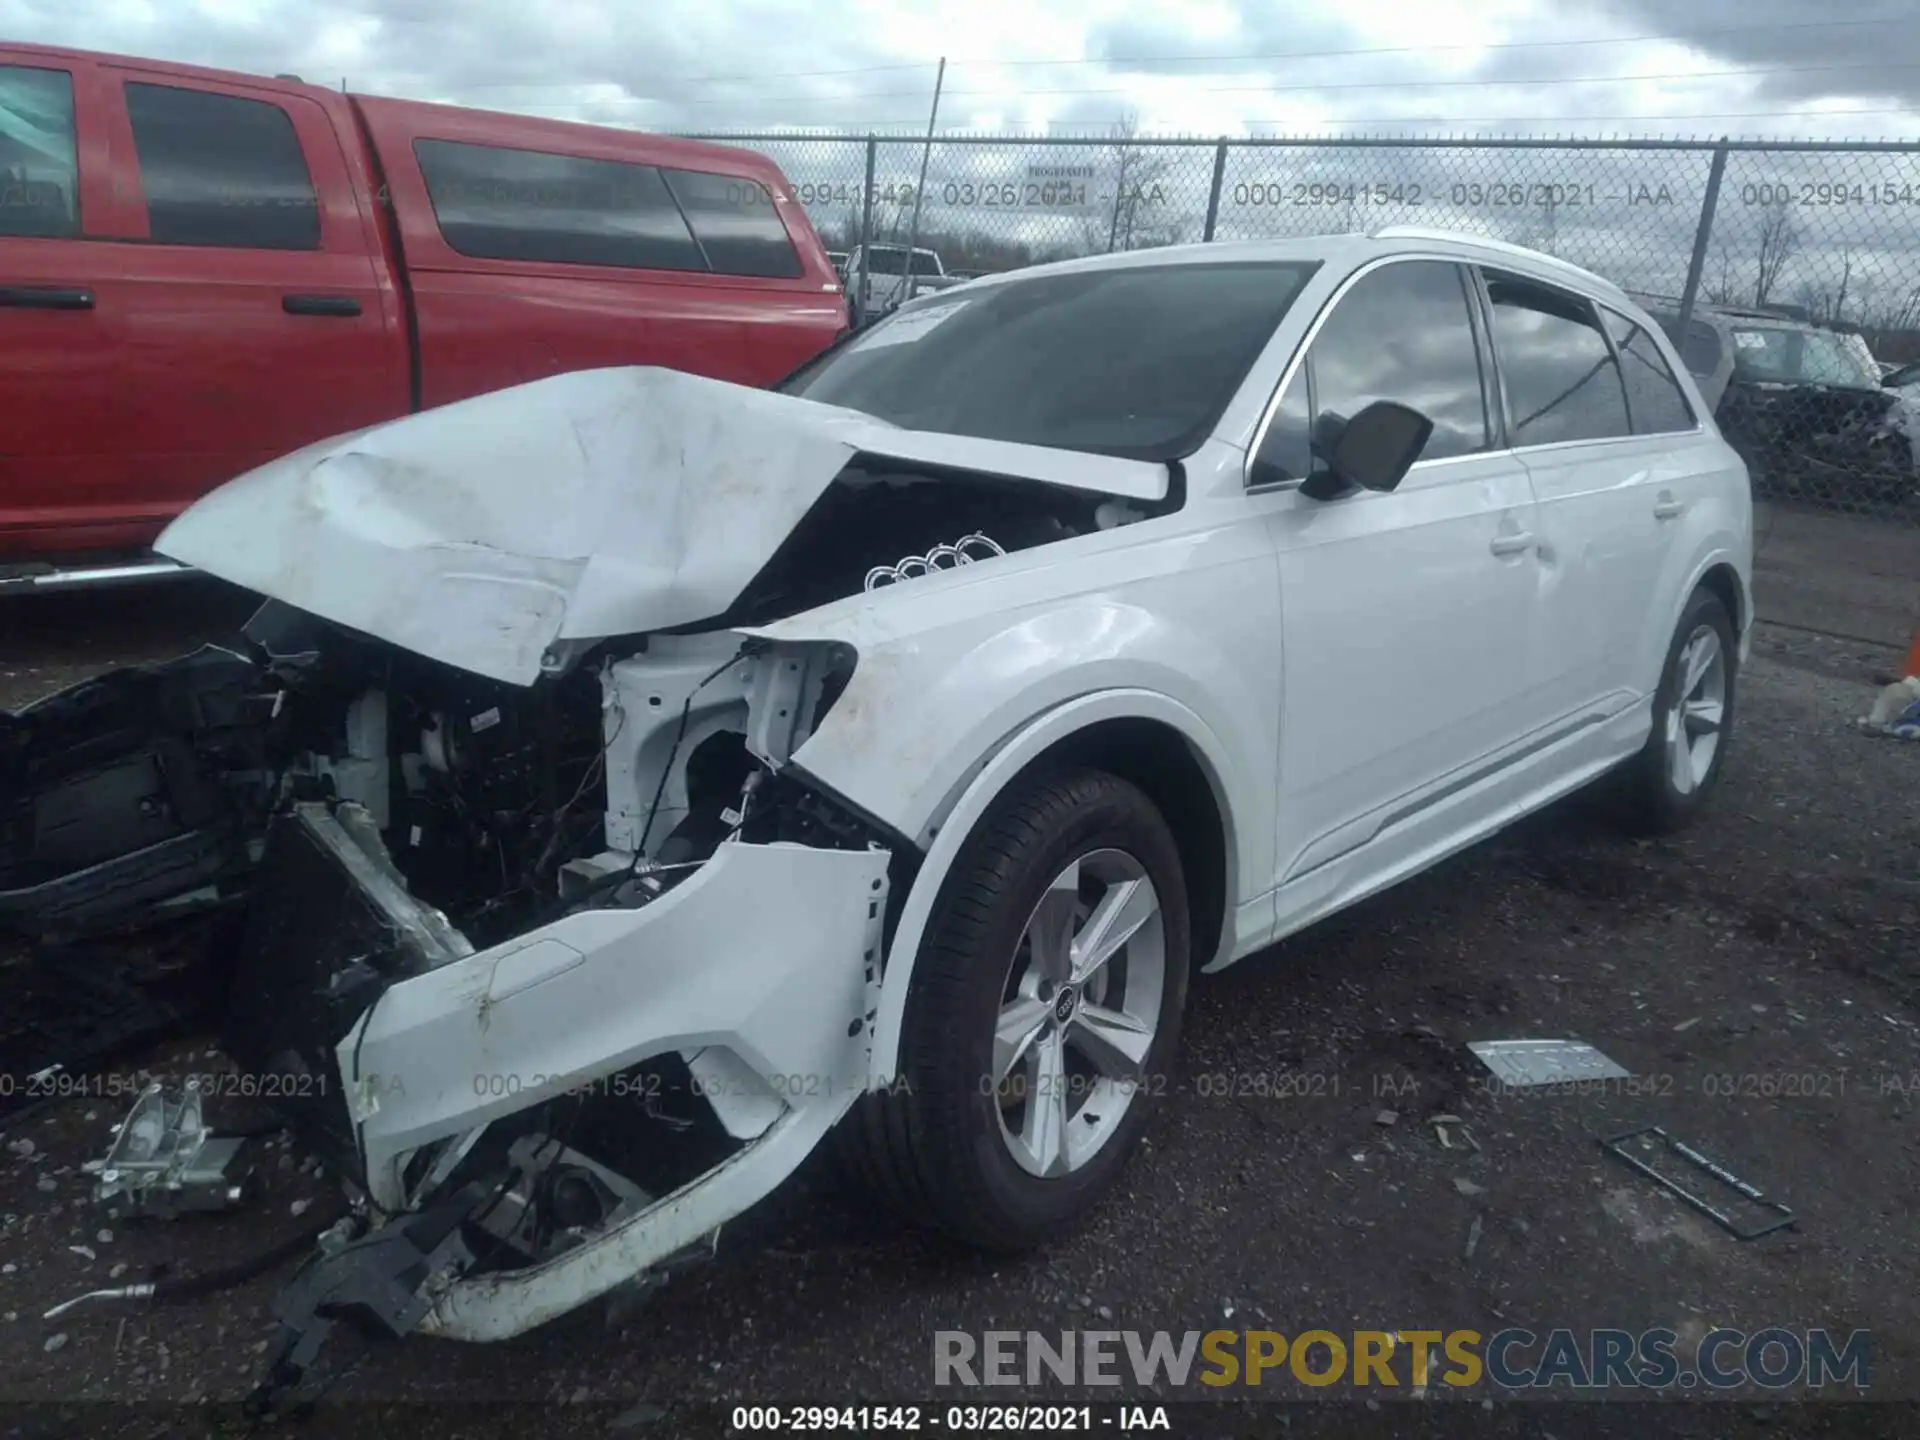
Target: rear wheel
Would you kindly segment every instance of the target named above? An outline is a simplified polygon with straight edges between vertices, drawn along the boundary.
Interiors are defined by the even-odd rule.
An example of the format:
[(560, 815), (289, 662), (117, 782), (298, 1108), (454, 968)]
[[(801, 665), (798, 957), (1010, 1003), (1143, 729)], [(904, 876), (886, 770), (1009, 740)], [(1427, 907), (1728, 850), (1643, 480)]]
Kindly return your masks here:
[(896, 1087), (861, 1099), (846, 1128), (857, 1172), (912, 1219), (979, 1247), (1004, 1251), (1031, 1247), (1071, 1228), (1087, 1215), (1116, 1180), (1144, 1127), (1177, 1044), (1191, 955), (1184, 879), (1175, 840), (1150, 800), (1132, 784), (1104, 772), (1077, 770), (1035, 779), (1001, 801), (964, 845), (934, 909), (909, 990)]
[(1623, 815), (1635, 828), (1654, 833), (1676, 830), (1690, 821), (1718, 784), (1734, 723), (1737, 646), (1732, 623), (1720, 599), (1704, 588), (1695, 590), (1676, 629), (1654, 701), (1653, 728), (1642, 751), (1615, 775), (1615, 794)]

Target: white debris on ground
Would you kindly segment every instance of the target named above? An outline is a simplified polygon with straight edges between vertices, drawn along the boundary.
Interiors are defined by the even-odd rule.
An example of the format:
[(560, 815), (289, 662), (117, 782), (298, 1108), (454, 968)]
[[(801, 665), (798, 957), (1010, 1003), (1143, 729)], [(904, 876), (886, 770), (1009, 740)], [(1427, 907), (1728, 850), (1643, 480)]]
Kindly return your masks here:
[(1857, 723), (1864, 732), (1911, 740), (1920, 740), (1920, 676), (1909, 676), (1887, 686), (1880, 692), (1869, 715), (1860, 718)]

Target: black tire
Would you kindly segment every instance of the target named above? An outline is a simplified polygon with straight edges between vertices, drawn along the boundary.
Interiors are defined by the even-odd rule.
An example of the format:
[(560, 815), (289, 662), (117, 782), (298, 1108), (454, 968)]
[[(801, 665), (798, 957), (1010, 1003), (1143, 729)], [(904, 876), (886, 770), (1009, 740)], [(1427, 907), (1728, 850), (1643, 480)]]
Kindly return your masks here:
[[(909, 1220), (977, 1248), (1004, 1253), (1028, 1249), (1066, 1233), (1086, 1218), (1117, 1179), (1149, 1119), (1177, 1047), (1191, 961), (1191, 938), (1184, 878), (1177, 843), (1154, 805), (1136, 786), (1107, 773), (1085, 769), (1055, 772), (1020, 782), (992, 808), (963, 846), (934, 906), (910, 985), (903, 1024), (898, 1081), (885, 1091), (863, 1095), (843, 1124), (840, 1148), (856, 1182), (880, 1196)], [(1158, 1025), (1144, 1066), (1147, 1082), (1134, 1091), (1128, 1110), (1103, 1148), (1077, 1170), (1043, 1180), (1018, 1166), (1001, 1135), (994, 1093), (987, 1085), (993, 1029), (1012, 961), (1027, 921), (1051, 880), (1075, 859), (1101, 849), (1122, 849), (1143, 867), (1160, 899), (1166, 962)]]
[[(1737, 709), (1738, 651), (1733, 625), (1720, 598), (1701, 587), (1692, 594), (1672, 638), (1653, 702), (1654, 724), (1643, 749), (1612, 775), (1611, 797), (1616, 815), (1631, 829), (1642, 834), (1671, 833), (1689, 824), (1717, 788), (1733, 736)], [(1666, 718), (1672, 709), (1681, 680), (1680, 659), (1689, 639), (1704, 625), (1714, 630), (1725, 662), (1725, 691), (1718, 743), (1705, 777), (1687, 791), (1676, 786), (1671, 773)]]

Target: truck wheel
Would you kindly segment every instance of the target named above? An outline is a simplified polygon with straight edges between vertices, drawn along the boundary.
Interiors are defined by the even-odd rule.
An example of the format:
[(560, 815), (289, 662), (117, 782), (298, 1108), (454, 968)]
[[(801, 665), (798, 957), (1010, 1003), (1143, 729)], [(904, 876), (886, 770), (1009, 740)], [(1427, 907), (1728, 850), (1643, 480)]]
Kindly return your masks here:
[(1738, 652), (1732, 624), (1719, 597), (1702, 587), (1692, 594), (1673, 638), (1653, 704), (1653, 728), (1643, 749), (1613, 776), (1617, 812), (1635, 829), (1649, 834), (1678, 830), (1692, 819), (1719, 782), (1734, 723)]
[(1043, 1243), (1079, 1223), (1112, 1186), (1141, 1135), (1177, 1047), (1191, 956), (1187, 901), (1178, 848), (1155, 806), (1136, 786), (1104, 772), (1074, 769), (1023, 782), (988, 814), (960, 851), (933, 910), (908, 992), (896, 1085), (861, 1098), (844, 1133), (858, 1175), (914, 1220), (979, 1248), (1010, 1252)]

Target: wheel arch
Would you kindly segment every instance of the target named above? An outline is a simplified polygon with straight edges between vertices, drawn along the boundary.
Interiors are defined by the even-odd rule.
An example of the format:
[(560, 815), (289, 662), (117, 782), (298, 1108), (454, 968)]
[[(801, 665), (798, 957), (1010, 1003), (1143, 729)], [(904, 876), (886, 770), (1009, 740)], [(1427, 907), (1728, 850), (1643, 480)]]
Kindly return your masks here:
[(1198, 715), (1168, 697), (1149, 691), (1107, 690), (1066, 702), (1033, 719), (996, 748), (943, 811), (929, 850), (918, 867), (888, 943), (874, 1027), (869, 1080), (878, 1086), (895, 1079), (907, 994), (926, 927), (962, 845), (1002, 794), (1040, 767), (1064, 763), (1106, 770), (1140, 787), (1155, 804), (1173, 832), (1185, 867), (1193, 938), (1193, 964), (1203, 966), (1232, 935), (1230, 920), (1239, 892), (1233, 810), (1221, 777), (1226, 770), (1218, 738)]
[(1694, 592), (1703, 588), (1716, 597), (1725, 608), (1733, 626), (1737, 660), (1744, 664), (1749, 652), (1754, 614), (1749, 587), (1742, 573), (1725, 554), (1710, 555), (1696, 563), (1690, 580), (1680, 593), (1679, 606), (1668, 628), (1669, 637)]

